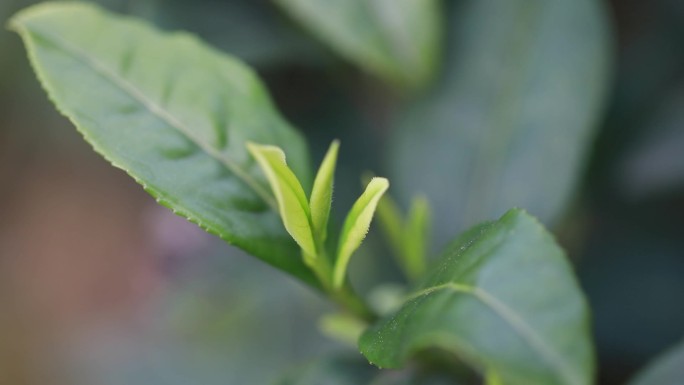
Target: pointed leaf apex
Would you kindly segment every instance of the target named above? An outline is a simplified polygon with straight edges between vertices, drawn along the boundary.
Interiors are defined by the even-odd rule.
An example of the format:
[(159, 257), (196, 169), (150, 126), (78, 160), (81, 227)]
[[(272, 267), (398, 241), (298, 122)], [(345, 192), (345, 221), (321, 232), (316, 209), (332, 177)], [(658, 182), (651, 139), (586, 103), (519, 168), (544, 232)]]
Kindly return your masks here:
[(334, 140), (331, 144), (321, 164), (316, 176), (310, 199), (310, 205), (313, 225), (315, 233), (318, 239), (322, 244), (327, 236), (327, 227), (329, 216), (331, 206), (335, 171), (339, 148), (339, 140)]
[(389, 182), (386, 178), (378, 177), (374, 177), (367, 186), (365, 191), (354, 204), (345, 221), (340, 238), (336, 261), (334, 269), (333, 286), (337, 289), (341, 288), (344, 282), (347, 267), (352, 254), (357, 250), (365, 237), (368, 231), (378, 203), (383, 195), (389, 187)]

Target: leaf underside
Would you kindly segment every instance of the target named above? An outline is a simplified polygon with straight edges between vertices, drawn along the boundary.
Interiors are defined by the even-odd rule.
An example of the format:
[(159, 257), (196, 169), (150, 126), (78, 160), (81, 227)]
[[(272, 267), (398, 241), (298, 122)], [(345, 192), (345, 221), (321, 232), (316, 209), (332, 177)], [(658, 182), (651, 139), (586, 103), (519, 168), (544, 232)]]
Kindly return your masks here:
[(540, 384), (551, 385), (587, 385), (592, 382), (594, 357), (590, 336), (588, 308), (563, 252), (536, 219), (521, 210), (513, 209), (496, 222), (478, 226), (468, 231), (447, 248), (436, 268), (427, 279), (399, 310), (368, 330), (360, 339), (360, 350), (371, 362), (381, 367), (400, 368), (414, 352), (431, 347), (438, 347), (456, 354), (459, 358), (485, 373), (497, 376), (503, 384), (518, 385)]
[(11, 20), (10, 27), (21, 35), (39, 80), (60, 112), (69, 118), (95, 150), (115, 166), (127, 172), (163, 205), (230, 243), (273, 265), (315, 285), (313, 276), (299, 259), (299, 249), (282, 227), (269, 192), (255, 163), (246, 151), (245, 141), (278, 145), (290, 155), (290, 166), (306, 186), (310, 178), (308, 153), (304, 140), (277, 114), (268, 94), (253, 71), (234, 58), (217, 52), (189, 34), (161, 32), (140, 21), (111, 14), (93, 5), (73, 3), (48, 3), (31, 7), (19, 13)]

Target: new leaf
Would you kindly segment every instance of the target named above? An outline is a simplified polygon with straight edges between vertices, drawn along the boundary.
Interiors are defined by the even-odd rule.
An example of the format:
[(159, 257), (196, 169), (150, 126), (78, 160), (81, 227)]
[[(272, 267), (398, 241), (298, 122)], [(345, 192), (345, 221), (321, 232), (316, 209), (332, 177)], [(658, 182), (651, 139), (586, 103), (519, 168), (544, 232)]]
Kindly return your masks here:
[(248, 149), (257, 161), (263, 170), (276, 197), (279, 211), (284, 225), (287, 231), (302, 249), (307, 257), (305, 261), (316, 256), (316, 247), (311, 220), (311, 215), (305, 193), (297, 178), (287, 165), (285, 153), (276, 146), (247, 143)]
[(333, 190), (334, 174), (339, 147), (339, 141), (335, 139), (332, 143), (327, 153), (320, 166), (315, 179), (310, 199), (310, 207), (313, 225), (315, 233), (321, 243), (324, 242), (327, 236), (327, 227), (332, 200)]
[(351, 210), (345, 220), (339, 240), (338, 251), (333, 274), (333, 286), (338, 289), (343, 285), (347, 267), (352, 254), (358, 248), (368, 232), (375, 210), (380, 199), (389, 186), (388, 179), (377, 177), (372, 179), (364, 192), (353, 205)]

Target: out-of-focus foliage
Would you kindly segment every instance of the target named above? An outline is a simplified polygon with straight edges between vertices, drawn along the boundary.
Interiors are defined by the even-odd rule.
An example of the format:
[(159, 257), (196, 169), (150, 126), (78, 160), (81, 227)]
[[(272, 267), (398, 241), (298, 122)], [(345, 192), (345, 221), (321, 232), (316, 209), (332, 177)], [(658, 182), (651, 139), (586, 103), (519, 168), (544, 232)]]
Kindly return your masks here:
[(637, 140), (625, 154), (620, 175), (620, 185), (624, 190), (625, 197), (639, 199), (647, 196), (661, 193), (684, 187), (684, 162), (681, 155), (684, 150), (684, 85), (680, 85), (679, 89), (659, 107), (654, 116), (647, 124), (649, 130), (640, 134)]
[(634, 385), (676, 385), (681, 384), (684, 377), (684, 344), (674, 348), (661, 357), (660, 357), (640, 374), (637, 377), (634, 381), (629, 384)]
[(435, 208), (435, 235), (438, 245), (446, 242), (455, 232), (486, 218), (497, 217), (510, 207), (524, 207), (547, 224), (554, 224), (567, 207), (585, 162), (585, 157), (598, 124), (609, 79), (610, 35), (603, 4), (594, 0), (562, 1), (459, 1), (450, 8), (444, 71), (436, 87), (428, 95), (405, 107), (396, 118), (397, 129), (390, 138), (389, 170), (399, 198), (406, 202), (416, 191), (425, 193)]
[(433, 76), (439, 62), (441, 48), (442, 20), (440, 0), (276, 0), (274, 1), (311, 31), (314, 36), (324, 41), (339, 52), (365, 69), (389, 81), (403, 86), (416, 87), (424, 86)]
[(292, 371), (273, 385), (317, 385), (321, 384), (332, 385), (460, 385), (460, 381), (447, 373), (426, 372), (418, 370), (390, 371), (381, 371), (369, 365), (366, 361), (359, 357), (346, 354), (337, 354), (322, 357)]
[(327, 357), (310, 363), (305, 366), (294, 371), (281, 380), (276, 383), (276, 385), (316, 385), (324, 383), (331, 385), (356, 385), (371, 384), (374, 380), (379, 375), (379, 371), (359, 357), (350, 355), (348, 356)]

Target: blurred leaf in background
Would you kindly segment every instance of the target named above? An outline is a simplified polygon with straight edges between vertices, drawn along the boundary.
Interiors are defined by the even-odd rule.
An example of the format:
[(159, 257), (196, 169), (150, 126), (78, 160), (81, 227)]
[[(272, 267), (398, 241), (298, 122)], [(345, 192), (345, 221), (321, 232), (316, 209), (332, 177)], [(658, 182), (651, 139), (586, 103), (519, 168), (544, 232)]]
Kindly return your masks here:
[(684, 131), (684, 121), (680, 111), (684, 72), (684, 6), (681, 1), (657, 0), (647, 2), (626, 0), (611, 2), (613, 16), (619, 33), (615, 82), (605, 120), (594, 150), (584, 187), (582, 207), (576, 210), (584, 235), (578, 248), (579, 274), (593, 308), (596, 339), (600, 361), (600, 383), (626, 383), (636, 371), (684, 336), (684, 308), (681, 304), (681, 295), (684, 291), (684, 244), (684, 191), (679, 173), (684, 162), (684, 151), (675, 149)]
[(630, 385), (676, 385), (681, 384), (684, 377), (684, 344), (680, 344), (661, 356), (660, 356), (641, 373), (635, 379)]
[(129, 0), (131, 11), (158, 23), (162, 27), (178, 28), (191, 30), (203, 39), (221, 49), (241, 58), (251, 65), (260, 68), (275, 68), (292, 64), (318, 67), (325, 63), (324, 55), (308, 37), (294, 29), (273, 5), (271, 1), (259, 0), (203, 0), (197, 1), (175, 0), (151, 0), (140, 2)]
[(390, 82), (401, 86), (416, 87), (424, 86), (433, 76), (440, 59), (442, 27), (441, 2), (437, 0), (295, 0), (274, 0), (279, 5), (306, 28), (310, 30), (313, 36), (323, 41), (346, 58), (354, 62), (364, 69)]
[(396, 119), (396, 130), (390, 138), (388, 165), (395, 192), (405, 202), (418, 192), (425, 192), (434, 207), (437, 244), (443, 244), (456, 232), (484, 218), (495, 218), (512, 206), (524, 207), (547, 224), (554, 224), (566, 208), (575, 189), (597, 126), (609, 80), (610, 36), (603, 3), (595, 0), (560, 1), (490, 0), (486, 1), (466, 1), (451, 5), (449, 12), (447, 58), (439, 85), (425, 97), (407, 106)]
[(626, 199), (643, 199), (653, 195), (664, 194), (684, 187), (684, 85), (680, 85), (675, 94), (667, 98), (663, 104), (659, 106), (652, 119), (645, 124), (648, 129), (640, 133), (632, 145), (625, 151), (621, 165), (618, 182)]

